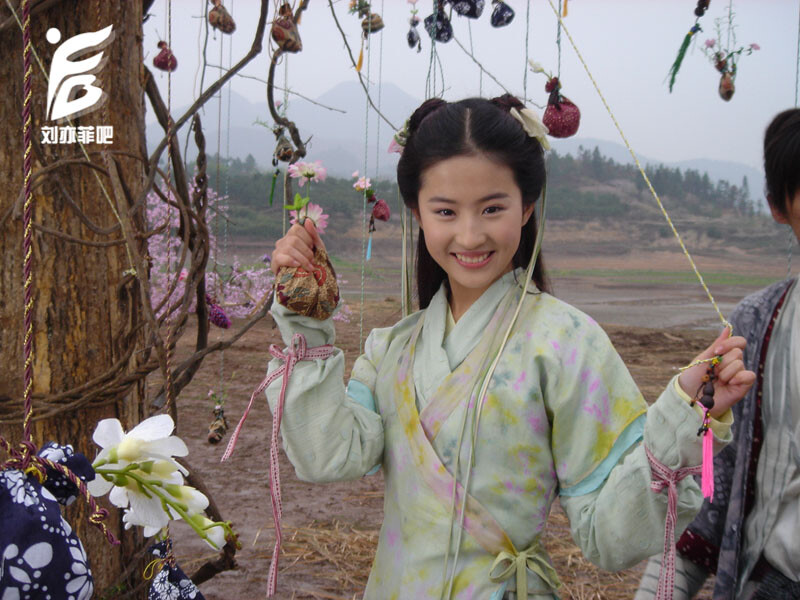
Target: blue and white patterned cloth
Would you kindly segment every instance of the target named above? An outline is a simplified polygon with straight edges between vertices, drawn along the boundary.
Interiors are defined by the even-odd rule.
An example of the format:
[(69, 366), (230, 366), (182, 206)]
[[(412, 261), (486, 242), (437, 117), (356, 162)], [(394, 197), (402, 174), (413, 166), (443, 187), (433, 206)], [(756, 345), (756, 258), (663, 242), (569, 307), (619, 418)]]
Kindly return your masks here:
[[(62, 516), (59, 503), (66, 505), (76, 498), (77, 488), (59, 473), (51, 469), (47, 469), (47, 479), (43, 485), (33, 476), (16, 469), (8, 469), (0, 472), (0, 593), (0, 600), (44, 599), (87, 600), (93, 596), (93, 580), (84, 548), (69, 524)], [(39, 455), (65, 465), (85, 481), (91, 481), (95, 475), (87, 459), (68, 445), (62, 446), (50, 442), (41, 449)]]
[[(148, 600), (205, 600), (202, 594), (181, 568), (176, 565), (171, 565), (169, 561), (165, 561), (161, 569), (154, 577), (148, 595)], [(152, 554), (159, 558), (167, 557), (169, 540), (165, 540), (155, 544), (149, 549)]]

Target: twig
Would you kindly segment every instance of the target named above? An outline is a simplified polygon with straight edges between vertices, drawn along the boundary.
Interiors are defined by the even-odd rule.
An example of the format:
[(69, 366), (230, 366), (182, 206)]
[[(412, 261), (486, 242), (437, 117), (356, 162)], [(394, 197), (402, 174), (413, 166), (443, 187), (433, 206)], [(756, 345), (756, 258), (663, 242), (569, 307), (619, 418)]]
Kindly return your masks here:
[[(397, 131), (398, 127), (391, 123), (382, 113), (374, 103), (364, 82), (363, 77), (360, 72), (356, 70), (359, 80), (368, 100), (369, 103), (376, 112), (389, 126), (393, 131)], [(327, 0), (336, 25), (341, 35), (348, 52), (353, 67), (356, 68), (356, 62), (345, 34), (338, 20), (333, 4), (332, 0)]]
[[(235, 65), (221, 77), (207, 88), (182, 116), (176, 121), (173, 130), (176, 136), (178, 131), (192, 115), (212, 97), (227, 82), (262, 50), (262, 41), (266, 27), (267, 15), (269, 0), (261, 0), (260, 14), (254, 39), (249, 52)], [(153, 185), (160, 156), (167, 144), (167, 136), (165, 136), (158, 145), (150, 157), (147, 170), (148, 178), (136, 203), (142, 202)]]
[[(294, 95), (311, 103), (331, 111), (347, 114), (346, 110), (333, 107), (323, 104), (293, 90), (284, 88), (273, 84), (274, 89), (287, 92), (288, 93)], [(267, 80), (255, 76), (238, 73), (236, 75), (239, 77), (255, 80), (265, 84), (268, 84)], [(217, 65), (209, 64), (208, 67), (220, 69), (224, 68)]]

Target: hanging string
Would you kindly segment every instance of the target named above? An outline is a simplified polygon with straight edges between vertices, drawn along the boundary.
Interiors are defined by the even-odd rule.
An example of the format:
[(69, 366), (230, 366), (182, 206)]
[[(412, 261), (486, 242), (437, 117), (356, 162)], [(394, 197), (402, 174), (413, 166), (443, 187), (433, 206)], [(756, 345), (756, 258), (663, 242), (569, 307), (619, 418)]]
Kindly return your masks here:
[[(23, 0), (22, 11), (23, 37), (23, 71), (24, 77), (23, 94), (24, 98), (22, 115), (23, 119), (23, 173), (25, 197), (23, 215), (23, 258), (24, 334), (23, 346), (24, 354), (24, 401), (23, 442), (31, 442), (32, 391), (33, 383), (33, 272), (32, 229), (33, 199), (31, 179), (32, 169), (32, 72), (30, 22), (30, 8), (31, 0)], [(24, 446), (23, 454), (27, 452), (28, 446)]]
[[(284, 95), (281, 115), (285, 118), (288, 108), (288, 92), (289, 88), (288, 71), (288, 56), (285, 52), (281, 54), (281, 58), (284, 62), (284, 77), (283, 81), (284, 87)], [(282, 209), (282, 231), (284, 236), (286, 234), (287, 226), (287, 211)], [(289, 184), (288, 169), (286, 169), (284, 173), (284, 179), (283, 183), (284, 189), (284, 196), (286, 196), (287, 185)], [(285, 199), (291, 201), (288, 197)]]
[[(172, 364), (174, 351), (174, 338), (176, 325), (169, 316), (171, 300), (169, 297), (166, 304), (167, 316), (167, 331), (165, 377), (167, 399), (164, 408), (164, 413), (172, 415), (173, 419), (177, 424), (177, 410), (174, 399), (174, 385)], [(172, 159), (171, 148), (173, 133), (173, 121), (171, 113), (171, 86), (172, 70), (167, 71), (167, 113), (168, 117), (167, 138), (167, 170), (166, 174), (167, 198), (172, 199), (172, 187), (171, 183), (172, 169)], [(170, 242), (172, 236), (171, 219), (172, 207), (168, 201), (167, 206), (167, 220), (168, 226), (166, 234), (167, 240), (167, 276), (169, 277), (172, 270), (171, 259), (172, 255)], [(167, 33), (167, 46), (172, 49), (171, 32), (171, 10), (172, 0), (168, 0), (167, 5), (166, 25)], [(179, 266), (176, 272), (181, 271)]]
[(561, 26), (577, 56), (614, 124), (626, 147), (634, 160), (635, 164), (643, 178), (674, 235), (713, 307), (718, 315), (724, 326), (729, 328), (732, 335), (732, 328), (730, 324), (724, 317), (684, 243), (640, 162), (638, 157), (628, 141), (614, 114), (589, 69), (575, 42), (569, 32), (552, 0), (548, 0), (549, 5), (557, 17)]
[[(365, 284), (365, 275), (367, 251), (367, 233), (368, 228), (367, 211), (368, 200), (367, 195), (367, 185), (363, 193), (362, 212), (362, 245), (361, 268), (359, 326), (359, 354), (363, 353), (364, 331)], [(368, 167), (368, 159), (369, 121), (370, 114), (369, 95), (371, 64), (371, 44), (367, 43), (367, 63), (366, 84), (368, 92), (366, 95), (365, 106), (364, 163), (363, 175), (367, 179)], [(367, 42), (371, 33), (371, 20), (368, 21)]]
[(530, 0), (527, 0), (526, 7), (526, 24), (525, 47), (525, 52), (523, 64), (523, 94), (524, 98), (523, 102), (527, 105), (528, 99), (527, 85), (528, 81), (528, 59), (530, 58), (529, 49), (530, 18)]
[(561, 59), (562, 55), (561, 46), (562, 18), (562, 0), (559, 0), (559, 4), (557, 17), (558, 17), (556, 42), (557, 48), (557, 76), (560, 82), (561, 78)]
[[(794, 95), (794, 105), (796, 109), (798, 106), (798, 90), (800, 87), (800, 2), (798, 5), (798, 28), (797, 39), (796, 62), (796, 71)], [(787, 270), (786, 277), (789, 278), (792, 274), (792, 263), (794, 247), (797, 243), (794, 234), (790, 227), (788, 234), (787, 263)]]
[(798, 3), (798, 28), (797, 39), (796, 62), (796, 74), (795, 85), (794, 106), (797, 107), (798, 105), (798, 91), (800, 88), (800, 3)]
[[(383, 29), (381, 29), (379, 33), (379, 62), (378, 85), (378, 95), (377, 104), (379, 113), (381, 110), (382, 86), (383, 47)], [(382, 147), (380, 140), (380, 129), (381, 121), (380, 116), (376, 113), (375, 117), (376, 121), (376, 137), (377, 143), (376, 147), (375, 174), (376, 180), (379, 176), (379, 172), (380, 156)], [(384, 14), (384, 0), (381, 0), (381, 14)]]
[[(226, 159), (229, 161), (225, 176), (225, 188), (226, 208), (230, 214), (229, 186), (230, 176), (230, 146), (231, 112), (232, 86), (230, 83), (226, 85), (228, 89), (227, 110), (226, 139)], [(223, 405), (225, 401), (225, 380), (224, 376), (225, 368), (225, 349), (223, 347), (220, 353), (220, 370), (219, 397), (218, 404)], [(227, 257), (229, 234), (229, 219), (224, 217), (224, 222), (223, 257)], [(228, 36), (229, 43), (228, 58), (228, 71), (232, 66), (232, 46), (233, 36)], [(234, 0), (231, 0), (230, 12), (233, 14), (234, 8)], [(223, 296), (219, 296), (218, 301), (220, 304)], [(231, 272), (231, 277), (233, 276), (233, 272)]]

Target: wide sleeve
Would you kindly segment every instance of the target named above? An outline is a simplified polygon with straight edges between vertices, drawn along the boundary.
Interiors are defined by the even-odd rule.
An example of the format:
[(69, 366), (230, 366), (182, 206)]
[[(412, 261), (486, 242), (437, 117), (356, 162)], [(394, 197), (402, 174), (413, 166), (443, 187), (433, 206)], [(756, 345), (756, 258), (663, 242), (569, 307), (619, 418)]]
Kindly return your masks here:
[[(591, 562), (607, 570), (626, 568), (663, 550), (667, 502), (667, 492), (657, 493), (651, 490), (652, 476), (645, 445), (657, 460), (670, 470), (699, 465), (702, 459), (701, 439), (696, 435), (702, 419), (681, 394), (675, 378), (670, 382), (657, 401), (648, 409), (632, 378), (602, 329), (594, 324), (585, 334), (575, 361), (578, 374), (570, 383), (564, 375), (556, 377), (560, 395), (553, 403), (553, 454), (560, 485), (560, 501), (568, 516), (574, 540)], [(689, 476), (678, 482), (677, 533), (683, 530), (702, 505), (702, 497), (698, 484)], [(730, 440), (730, 422), (714, 424), (716, 451)]]
[[(364, 354), (357, 359), (347, 389), (344, 384), (344, 354), (337, 347), (329, 358), (299, 361), (294, 368), (287, 389), (281, 425), (283, 446), (300, 480), (319, 482), (355, 479), (377, 469), (382, 461), (384, 438), (382, 421), (373, 398), (377, 369), (385, 353), (391, 329), (373, 330), (366, 341)], [(272, 312), (285, 344), (289, 345), (294, 334), (299, 333), (303, 335), (309, 348), (335, 342), (335, 330), (331, 319), (320, 321), (294, 313), (277, 303), (273, 303)], [(274, 415), (282, 383), (280, 376), (266, 390), (269, 405)], [(269, 363), (269, 374), (279, 368), (283, 361), (276, 358)]]

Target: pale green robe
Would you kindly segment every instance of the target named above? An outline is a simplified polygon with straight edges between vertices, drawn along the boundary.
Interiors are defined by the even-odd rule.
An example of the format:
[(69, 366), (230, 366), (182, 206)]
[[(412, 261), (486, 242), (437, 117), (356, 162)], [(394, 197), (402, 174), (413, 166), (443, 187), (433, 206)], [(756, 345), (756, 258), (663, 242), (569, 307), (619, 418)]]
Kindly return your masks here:
[[(641, 439), (661, 462), (673, 469), (701, 464), (700, 417), (681, 396), (673, 380), (650, 410), (603, 330), (587, 315), (549, 295), (530, 290), (491, 383), (480, 417), (463, 532), (458, 525), (472, 442), (471, 434), (479, 385), (521, 291), (514, 277), (524, 277), (520, 271), (503, 276), (465, 313), (444, 340), (447, 304), (444, 285), (426, 308), (389, 328), (372, 330), (345, 391), (342, 353), (338, 349), (330, 359), (298, 362), (289, 384), (282, 425), (283, 445), (300, 479), (321, 482), (358, 478), (382, 465), (385, 478), (384, 524), (364, 599), (439, 598), (449, 575), (454, 574), (453, 599), (494, 599), (515, 588), (518, 573), (508, 568), (505, 580), (490, 580), (489, 571), (499, 552), (512, 557), (527, 548), (532, 555), (526, 575), (529, 598), (557, 598), (545, 552), (538, 546), (552, 502), (557, 494), (570, 520), (573, 537), (587, 558), (604, 569), (619, 570), (662, 550), (667, 494), (650, 491), (651, 474)], [(334, 324), (299, 316), (276, 304), (272, 311), (286, 343), (295, 332), (304, 333), (309, 347), (334, 342)], [(700, 508), (702, 497), (697, 483), (689, 477), (679, 483), (678, 536)], [(457, 454), (460, 462), (455, 525), (451, 532), (453, 474)], [(728, 422), (715, 428), (717, 445), (731, 440)], [(280, 385), (278, 380), (266, 391), (273, 411)], [(459, 553), (453, 574), (453, 553)]]

